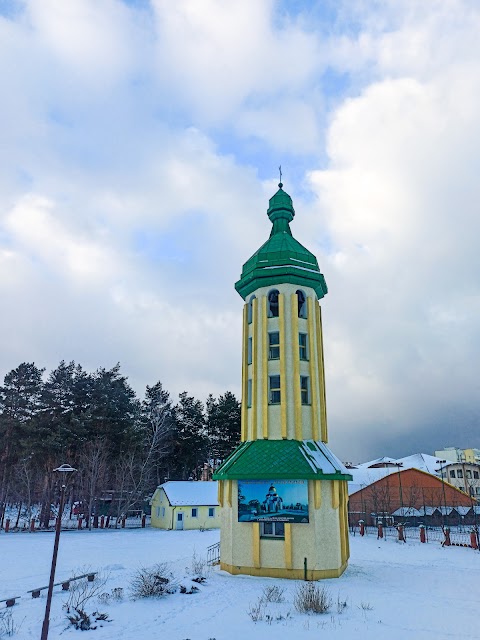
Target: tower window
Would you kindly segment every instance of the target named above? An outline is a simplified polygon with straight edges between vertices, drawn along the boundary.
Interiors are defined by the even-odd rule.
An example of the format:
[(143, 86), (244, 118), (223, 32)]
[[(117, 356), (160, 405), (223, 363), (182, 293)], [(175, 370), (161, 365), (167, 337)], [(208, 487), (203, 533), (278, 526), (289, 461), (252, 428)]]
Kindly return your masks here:
[(278, 404), (281, 402), (280, 381), (280, 375), (269, 376), (269, 383), (270, 388), (269, 390), (270, 394), (269, 396), (270, 400), (270, 404)]
[(272, 332), (268, 334), (269, 344), (269, 356), (268, 356), (270, 360), (275, 359), (279, 359), (280, 355), (280, 343), (279, 332)]
[(450, 476), (451, 478), (455, 478), (455, 470), (450, 470)]
[(276, 538), (285, 538), (285, 531), (284, 522), (270, 522), (260, 522), (260, 533), (261, 537)]
[(247, 364), (252, 364), (252, 337), (248, 337), (247, 348)]
[(248, 379), (247, 384), (247, 406), (249, 409), (252, 405), (252, 379)]
[(300, 360), (308, 360), (308, 347), (307, 334), (305, 333), (299, 333), (299, 356)]
[(457, 478), (462, 479), (463, 479), (463, 471), (459, 469), (458, 471), (457, 469)]
[(267, 313), (268, 317), (279, 317), (279, 290), (271, 290), (268, 295), (268, 306)]
[(309, 378), (306, 376), (300, 376), (300, 385), (301, 399), (301, 403), (305, 405), (309, 404)]
[(248, 304), (247, 313), (247, 318), (248, 324), (251, 324), (252, 323), (253, 315), (253, 301), (255, 298), (255, 296), (252, 296)]
[(307, 308), (306, 297), (302, 290), (297, 290), (296, 292), (298, 303), (298, 317), (301, 318), (307, 318)]

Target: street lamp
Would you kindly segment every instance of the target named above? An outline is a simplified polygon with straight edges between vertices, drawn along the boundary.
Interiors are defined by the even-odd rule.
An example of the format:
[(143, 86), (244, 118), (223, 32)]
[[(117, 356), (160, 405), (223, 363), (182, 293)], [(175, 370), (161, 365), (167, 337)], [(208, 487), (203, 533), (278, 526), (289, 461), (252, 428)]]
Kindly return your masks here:
[(46, 604), (45, 615), (42, 627), (41, 640), (48, 640), (49, 619), (54, 582), (60, 535), (61, 527), (61, 519), (63, 511), (66, 485), (66, 483), (69, 475), (77, 470), (67, 464), (64, 464), (52, 471), (58, 474), (58, 478), (62, 480), (60, 499), (60, 504), (56, 522), (54, 547), (53, 551), (51, 569)]

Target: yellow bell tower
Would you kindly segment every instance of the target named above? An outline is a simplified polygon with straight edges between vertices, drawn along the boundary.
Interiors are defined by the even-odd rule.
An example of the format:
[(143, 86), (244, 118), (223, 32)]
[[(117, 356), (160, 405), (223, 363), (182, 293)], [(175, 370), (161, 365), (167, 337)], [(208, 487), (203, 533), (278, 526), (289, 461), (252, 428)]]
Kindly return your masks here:
[(347, 481), (352, 478), (326, 445), (328, 440), (321, 312), (319, 301), (328, 291), (315, 257), (292, 236), (290, 226), (295, 214), (291, 199), (280, 182), (278, 191), (270, 200), (268, 214), (273, 226), (269, 239), (243, 266), (242, 275), (235, 288), (245, 301), (243, 316), (242, 410), (242, 443), (217, 471), (214, 477), (219, 481), (219, 500), (222, 507), (220, 560), (222, 568), (230, 572), (265, 576), (313, 579), (339, 577), (346, 567), (349, 555), (347, 513)]

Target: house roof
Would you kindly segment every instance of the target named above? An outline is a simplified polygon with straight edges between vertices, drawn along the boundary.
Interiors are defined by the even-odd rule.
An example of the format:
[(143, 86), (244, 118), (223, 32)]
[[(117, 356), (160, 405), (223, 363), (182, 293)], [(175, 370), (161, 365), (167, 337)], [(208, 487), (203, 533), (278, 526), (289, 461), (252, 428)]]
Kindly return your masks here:
[(157, 488), (163, 489), (171, 506), (218, 506), (217, 481), (168, 481)]
[(324, 443), (311, 440), (302, 441), (292, 440), (258, 440), (243, 442), (213, 475), (216, 480), (237, 479), (285, 479), (348, 480), (352, 478), (349, 472)]

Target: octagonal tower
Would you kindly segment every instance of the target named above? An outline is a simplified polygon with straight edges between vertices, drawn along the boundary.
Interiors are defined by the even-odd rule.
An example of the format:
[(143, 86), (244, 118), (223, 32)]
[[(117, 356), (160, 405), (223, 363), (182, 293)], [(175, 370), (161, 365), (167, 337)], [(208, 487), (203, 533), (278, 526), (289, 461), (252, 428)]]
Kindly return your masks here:
[(347, 481), (352, 478), (326, 445), (328, 439), (320, 299), (327, 293), (327, 287), (315, 256), (293, 238), (289, 225), (295, 214), (291, 199), (280, 182), (278, 191), (270, 200), (267, 214), (273, 224), (269, 240), (244, 264), (241, 277), (234, 287), (245, 301), (243, 319), (242, 416), (241, 444), (217, 471), (214, 477), (219, 481), (219, 500), (222, 507), (220, 556), (222, 569), (237, 574), (313, 579), (339, 577), (346, 567), (349, 555), (347, 513)]

